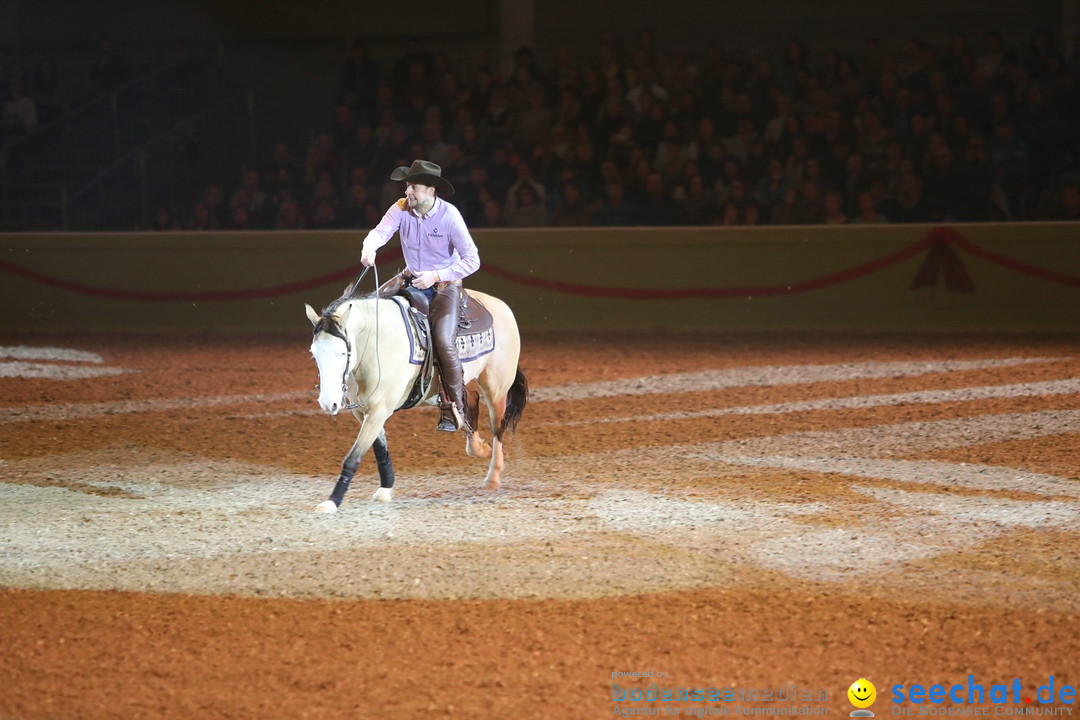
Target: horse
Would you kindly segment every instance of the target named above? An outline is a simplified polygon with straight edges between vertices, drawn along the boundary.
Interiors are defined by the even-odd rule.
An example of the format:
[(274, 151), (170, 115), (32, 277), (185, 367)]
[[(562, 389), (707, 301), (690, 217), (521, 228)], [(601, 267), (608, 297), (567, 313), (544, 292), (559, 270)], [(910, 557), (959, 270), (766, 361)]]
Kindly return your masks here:
[[(368, 295), (354, 295), (359, 279), (319, 315), (310, 305), (305, 305), (307, 316), (314, 327), (311, 352), (319, 371), (319, 405), (330, 417), (349, 409), (361, 425), (356, 440), (342, 462), (341, 472), (330, 497), (315, 508), (318, 513), (336, 513), (367, 449), (373, 448), (381, 483), (371, 500), (389, 502), (392, 498), (395, 477), (387, 446), (385, 423), (393, 413), (407, 404), (424, 366), (410, 362), (411, 334), (398, 303), (376, 292)], [(504, 465), (503, 441), (514, 433), (528, 399), (527, 378), (519, 367), (520, 333), (510, 306), (496, 297), (470, 289), (468, 297), (477, 301), (491, 313), (494, 349), (476, 358), (462, 362), (464, 384), (475, 382), (487, 408), (491, 435), (490, 445), (477, 431), (466, 436), (466, 452), (469, 456), (490, 459), (483, 488), (498, 489)], [(437, 382), (433, 382), (424, 391), (419, 404), (433, 405), (438, 401)]]

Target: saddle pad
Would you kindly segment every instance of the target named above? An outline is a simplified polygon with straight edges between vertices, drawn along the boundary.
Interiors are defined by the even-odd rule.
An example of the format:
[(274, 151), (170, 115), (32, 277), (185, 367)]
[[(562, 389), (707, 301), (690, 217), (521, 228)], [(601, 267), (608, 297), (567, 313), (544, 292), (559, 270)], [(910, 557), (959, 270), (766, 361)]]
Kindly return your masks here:
[[(406, 326), (410, 344), (410, 364), (422, 365), (427, 355), (429, 344), (429, 332), (427, 319), (411, 307), (407, 299), (400, 296), (390, 297), (398, 306)], [(463, 362), (474, 360), (493, 351), (495, 342), (493, 328), (489, 327), (476, 333), (463, 333), (459, 330), (456, 340), (459, 359)]]

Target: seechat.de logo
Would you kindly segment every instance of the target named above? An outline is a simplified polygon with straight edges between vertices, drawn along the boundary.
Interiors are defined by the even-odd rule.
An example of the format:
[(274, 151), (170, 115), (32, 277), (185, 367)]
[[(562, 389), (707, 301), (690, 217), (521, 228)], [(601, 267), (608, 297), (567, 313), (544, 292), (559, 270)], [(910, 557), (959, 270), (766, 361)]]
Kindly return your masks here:
[[(1070, 706), (1078, 700), (1076, 687), (1055, 680), (1051, 675), (1048, 682), (1039, 686), (1033, 695), (1023, 692), (1020, 678), (1015, 678), (1008, 682), (985, 685), (976, 681), (973, 675), (969, 675), (966, 683), (947, 684), (939, 683), (928, 686), (916, 683), (906, 686), (900, 683), (891, 687), (893, 705), (909, 702), (918, 706), (981, 704), (993, 704), (995, 715), (1016, 715), (1071, 714), (1071, 708), (1051, 708), (1041, 707), (1057, 703)], [(918, 710), (917, 715), (944, 715), (947, 708), (924, 707)], [(916, 715), (916, 708), (898, 707), (893, 709), (893, 714)]]

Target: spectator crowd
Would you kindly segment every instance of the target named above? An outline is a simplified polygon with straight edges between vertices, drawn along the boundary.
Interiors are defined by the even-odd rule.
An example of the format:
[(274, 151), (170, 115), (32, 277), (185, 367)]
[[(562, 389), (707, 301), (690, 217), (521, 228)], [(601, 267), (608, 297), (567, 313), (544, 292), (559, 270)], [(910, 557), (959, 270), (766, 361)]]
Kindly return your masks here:
[(894, 57), (871, 39), (854, 56), (828, 51), (812, 53), (797, 39), (789, 40), (777, 56), (737, 55), (715, 45), (698, 52), (657, 47), (652, 31), (642, 29), (627, 47), (609, 32), (587, 59), (562, 46), (544, 63), (526, 46), (517, 51), (512, 73), (502, 74), (485, 51), (456, 66), (449, 57), (413, 41), (389, 68), (381, 68), (356, 41), (341, 67), (339, 97), (305, 148), (277, 142), (264, 167), (246, 169), (229, 182), (214, 184), (177, 218), (164, 206), (153, 223), (157, 228), (368, 228), (402, 192), (401, 183), (388, 180), (392, 169), (422, 158), (437, 162), (458, 190), (452, 198), (471, 227), (747, 225), (1080, 220), (1080, 54), (1063, 55), (1053, 32), (1034, 31), (1022, 47), (1011, 48), (993, 31), (974, 41), (958, 33), (941, 48), (913, 39)]

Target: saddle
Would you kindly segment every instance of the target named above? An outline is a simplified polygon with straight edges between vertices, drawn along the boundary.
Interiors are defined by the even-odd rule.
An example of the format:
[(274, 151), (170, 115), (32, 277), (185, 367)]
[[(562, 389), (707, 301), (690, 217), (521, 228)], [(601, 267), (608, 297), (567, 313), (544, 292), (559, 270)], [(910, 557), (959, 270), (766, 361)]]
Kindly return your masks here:
[[(423, 366), (406, 402), (399, 409), (411, 408), (428, 396), (434, 377), (435, 354), (431, 344), (431, 335), (429, 319), (429, 301), (426, 295), (405, 282), (404, 277), (400, 274), (382, 285), (377, 292), (379, 297), (392, 299), (399, 306), (410, 337), (410, 363)], [(458, 355), (463, 363), (476, 359), (494, 350), (493, 320), (489, 311), (462, 287), (456, 342)]]

